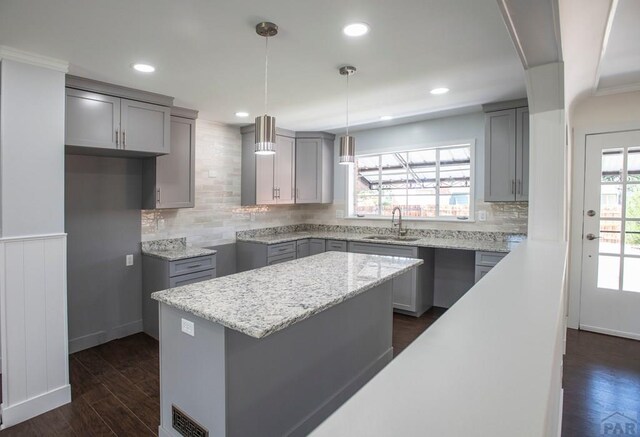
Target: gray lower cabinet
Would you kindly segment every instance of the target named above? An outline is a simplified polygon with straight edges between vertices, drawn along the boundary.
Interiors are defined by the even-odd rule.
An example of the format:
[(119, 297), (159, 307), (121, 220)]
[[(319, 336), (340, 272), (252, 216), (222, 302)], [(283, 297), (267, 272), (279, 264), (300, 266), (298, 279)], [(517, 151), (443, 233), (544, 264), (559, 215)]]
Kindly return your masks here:
[(433, 283), (434, 253), (433, 249), (382, 244), (355, 242), (348, 242), (348, 252), (378, 255), (396, 256), (412, 258), (420, 258), (424, 260), (424, 264), (410, 271), (392, 279), (393, 305), (396, 310), (416, 316), (420, 316), (433, 305)]
[(310, 248), (309, 253), (311, 255), (313, 255), (326, 252), (326, 241), (323, 239), (311, 239), (309, 240), (310, 244)]
[(158, 303), (150, 298), (153, 292), (212, 279), (216, 277), (216, 255), (210, 255), (171, 261), (143, 254), (142, 260), (143, 286), (142, 307), (144, 332), (158, 340)]
[(296, 258), (302, 258), (310, 255), (310, 243), (308, 239), (302, 239), (304, 240), (300, 240), (296, 241)]
[(342, 240), (326, 240), (326, 251), (333, 251), (346, 252), (347, 250), (347, 242)]
[(485, 201), (528, 201), (529, 133), (529, 112), (527, 107), (521, 107), (485, 113)]
[(195, 134), (197, 111), (184, 110), (183, 108), (173, 108), (179, 110), (180, 114), (186, 116), (172, 116), (170, 133), (171, 143), (171, 154), (145, 159), (143, 163), (143, 209), (191, 208), (195, 206)]
[(67, 76), (65, 122), (65, 144), (70, 152), (77, 153), (109, 155), (109, 150), (113, 156), (147, 156), (168, 154), (170, 150), (170, 114), (173, 98), (81, 78)]
[[(266, 244), (238, 241), (236, 245), (236, 259), (237, 271), (241, 272), (289, 261), (297, 259), (297, 241), (273, 244)], [(306, 252), (305, 248), (301, 247), (302, 254)]]
[(296, 134), (295, 195), (295, 203), (331, 203), (333, 200), (334, 134), (306, 133), (302, 132)]
[(477, 251), (475, 257), (475, 282), (477, 282), (481, 279), (500, 261), (508, 254), (500, 252), (495, 252)]

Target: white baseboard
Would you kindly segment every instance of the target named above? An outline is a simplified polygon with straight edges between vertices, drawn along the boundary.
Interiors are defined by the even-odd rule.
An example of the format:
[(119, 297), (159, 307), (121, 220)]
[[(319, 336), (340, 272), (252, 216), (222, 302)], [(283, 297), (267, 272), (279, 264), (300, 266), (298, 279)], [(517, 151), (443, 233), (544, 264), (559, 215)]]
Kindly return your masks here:
[(5, 408), (3, 403), (2, 414), (2, 423), (0, 429), (5, 429), (24, 421), (71, 402), (71, 392), (70, 385), (66, 385), (29, 399), (9, 407)]
[(136, 321), (121, 325), (107, 331), (99, 331), (80, 337), (69, 340), (69, 354), (100, 345), (113, 340), (135, 334), (143, 331), (143, 321), (141, 319)]
[(632, 339), (636, 340), (640, 340), (640, 334), (631, 333), (622, 331), (613, 330), (605, 328), (597, 327), (586, 325), (581, 324), (579, 329), (583, 330), (603, 334)]
[(176, 435), (180, 435), (178, 434), (173, 434), (168, 431), (161, 426), (159, 426), (158, 431), (158, 437), (173, 437)]

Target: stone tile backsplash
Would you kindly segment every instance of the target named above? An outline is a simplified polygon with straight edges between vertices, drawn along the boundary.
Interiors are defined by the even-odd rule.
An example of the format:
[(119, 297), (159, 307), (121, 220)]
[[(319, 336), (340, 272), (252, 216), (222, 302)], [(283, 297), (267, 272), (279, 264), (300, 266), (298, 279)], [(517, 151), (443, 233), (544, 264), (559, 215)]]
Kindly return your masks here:
[[(330, 205), (278, 205), (240, 206), (241, 160), (241, 136), (239, 128), (205, 120), (198, 120), (196, 128), (196, 204), (194, 208), (142, 211), (142, 241), (186, 237), (188, 245), (209, 246), (235, 242), (236, 232), (255, 229), (285, 226), (292, 226), (293, 231), (300, 224), (338, 225), (343, 226), (365, 226), (375, 228), (390, 228), (390, 220), (353, 219), (342, 219), (336, 218), (340, 211), (344, 212), (345, 206), (341, 199)], [(513, 233), (527, 233), (527, 203), (487, 203), (476, 201), (476, 213), (481, 210), (486, 212), (487, 221), (468, 223), (452, 222), (408, 221), (403, 222), (408, 229), (420, 230), (483, 231)]]

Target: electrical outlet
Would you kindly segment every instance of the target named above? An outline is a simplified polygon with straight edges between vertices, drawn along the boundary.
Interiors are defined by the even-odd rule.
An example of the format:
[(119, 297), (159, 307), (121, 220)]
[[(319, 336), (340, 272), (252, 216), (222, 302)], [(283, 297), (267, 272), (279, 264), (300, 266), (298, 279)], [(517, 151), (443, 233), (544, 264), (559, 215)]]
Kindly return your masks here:
[(337, 210), (336, 211), (336, 218), (339, 219), (340, 219), (344, 218), (344, 211), (339, 209)]
[(191, 321), (185, 319), (181, 319), (181, 331), (191, 336), (195, 336), (195, 330), (194, 323)]
[(130, 254), (126, 255), (126, 266), (133, 266), (134, 263), (133, 254)]
[(486, 221), (487, 218), (486, 211), (482, 210), (479, 210), (477, 216), (479, 221)]

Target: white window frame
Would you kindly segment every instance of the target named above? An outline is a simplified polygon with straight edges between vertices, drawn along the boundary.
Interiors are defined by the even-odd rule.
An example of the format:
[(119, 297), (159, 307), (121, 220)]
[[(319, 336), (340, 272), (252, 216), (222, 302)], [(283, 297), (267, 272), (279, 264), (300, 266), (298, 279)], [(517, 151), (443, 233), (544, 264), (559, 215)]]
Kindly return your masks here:
[[(476, 143), (476, 139), (465, 139), (453, 141), (441, 142), (404, 148), (400, 150), (396, 150), (388, 148), (383, 148), (363, 154), (357, 154), (356, 158), (360, 157), (375, 156), (391, 153), (404, 153), (424, 150), (452, 148), (469, 144), (470, 150), (470, 187), (469, 214), (467, 219), (462, 219), (455, 217), (444, 216), (432, 217), (403, 217), (403, 220), (412, 221), (453, 222), (470, 223), (475, 222), (475, 188), (476, 184), (475, 173), (475, 165)], [(355, 173), (357, 170), (355, 164), (349, 166), (347, 173), (347, 180), (345, 194), (345, 203), (347, 212), (346, 219), (361, 220), (390, 220), (392, 216), (380, 215), (368, 215), (356, 216), (354, 195), (355, 187)], [(439, 154), (436, 165), (439, 170)], [(439, 196), (436, 195), (436, 201), (439, 206)]]

